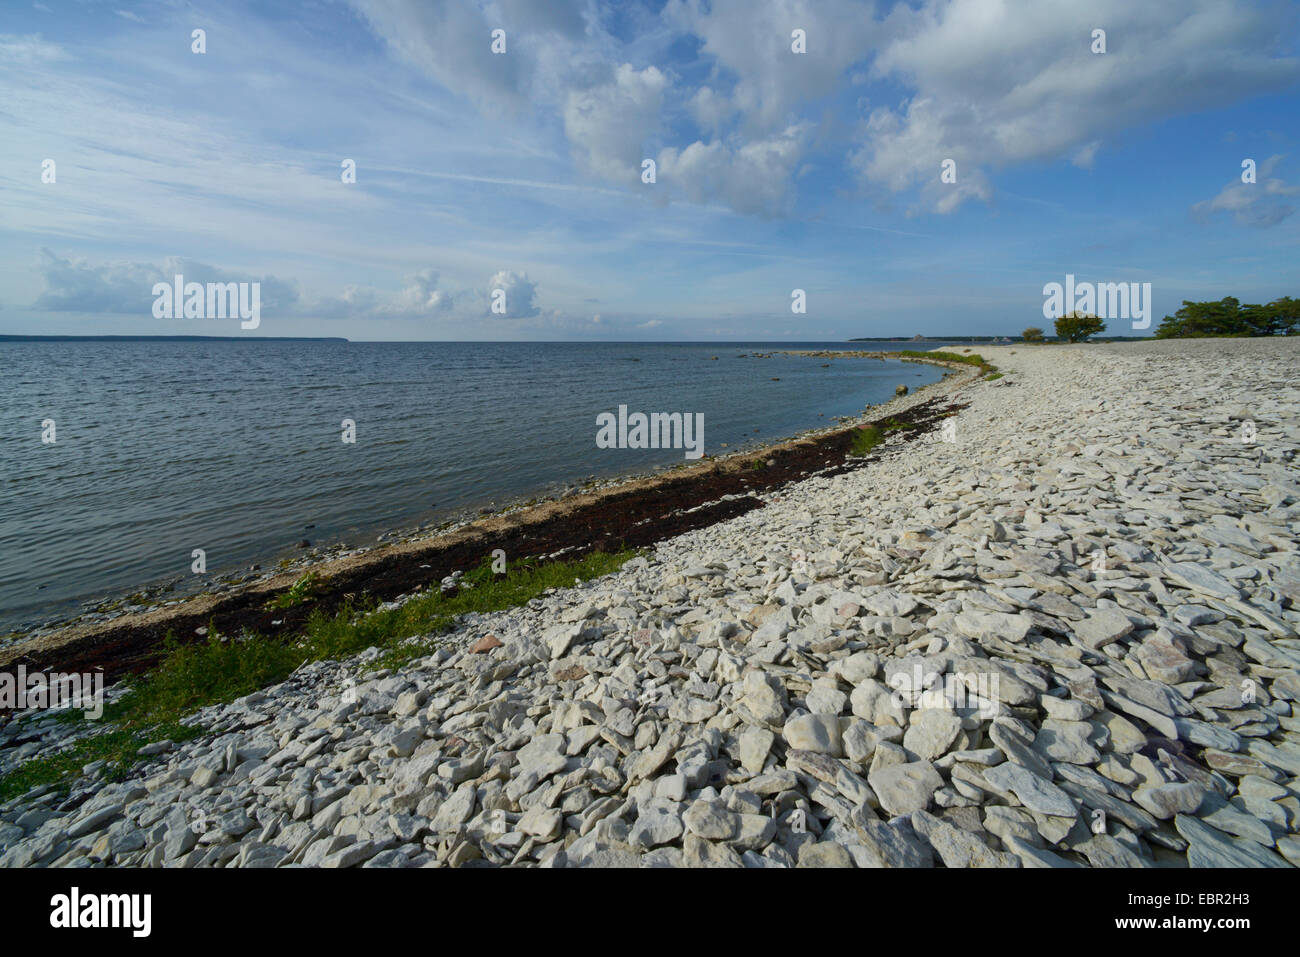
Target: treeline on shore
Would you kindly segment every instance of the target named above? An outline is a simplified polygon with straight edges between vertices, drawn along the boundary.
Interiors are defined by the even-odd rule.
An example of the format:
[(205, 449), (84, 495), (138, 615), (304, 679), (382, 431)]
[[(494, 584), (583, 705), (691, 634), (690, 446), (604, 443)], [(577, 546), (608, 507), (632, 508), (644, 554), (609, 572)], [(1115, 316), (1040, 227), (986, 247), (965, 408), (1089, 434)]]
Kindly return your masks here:
[(1183, 301), (1182, 306), (1173, 316), (1165, 316), (1155, 334), (1156, 338), (1223, 336), (1249, 337), (1296, 334), (1300, 319), (1300, 301), (1287, 295), (1264, 305), (1254, 304), (1242, 305), (1235, 297), (1226, 297), (1222, 300), (1201, 302)]
[[(1237, 337), (1286, 336), (1300, 333), (1300, 300), (1287, 296), (1265, 304), (1242, 304), (1233, 296), (1217, 301), (1183, 301), (1181, 308), (1172, 316), (1165, 316), (1154, 333), (1155, 338)], [(1056, 340), (1070, 342), (1082, 342), (1105, 331), (1106, 323), (1097, 316), (1073, 312), (1055, 319)], [(1043, 329), (1030, 326), (1022, 332), (1022, 340), (1027, 343), (1047, 342)]]

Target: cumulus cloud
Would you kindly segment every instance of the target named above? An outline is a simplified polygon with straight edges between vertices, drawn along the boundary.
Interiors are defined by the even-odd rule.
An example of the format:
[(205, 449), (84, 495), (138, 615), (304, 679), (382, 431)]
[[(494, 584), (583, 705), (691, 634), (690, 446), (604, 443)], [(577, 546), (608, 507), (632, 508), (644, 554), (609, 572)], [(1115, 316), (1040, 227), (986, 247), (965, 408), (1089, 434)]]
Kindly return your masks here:
[[(891, 194), (917, 191), (922, 207), (942, 213), (993, 196), (992, 173), (1021, 163), (1064, 160), (1089, 169), (1117, 134), (1134, 126), (1284, 88), (1300, 77), (1300, 63), (1284, 44), (1286, 8), (1274, 0), (1185, 0), (1173, 21), (1166, 7), (1123, 0), (1034, 0), (916, 0), (887, 4), (869, 0), (670, 0), (665, 4), (613, 8), (588, 0), (350, 0), (373, 29), (400, 57), (489, 112), (531, 113), (543, 128), (559, 124), (574, 158), (586, 174), (636, 188), (642, 159), (652, 155), (672, 173), (654, 198), (726, 204), (744, 214), (779, 215), (789, 209), (800, 169), (814, 150), (842, 165), (868, 191)], [(489, 51), (490, 31), (506, 29), (510, 53), (497, 57)], [(940, 165), (949, 158), (959, 167), (956, 184), (940, 183)], [(1107, 52), (1092, 53), (1092, 30), (1107, 30)], [(806, 53), (790, 49), (795, 29), (806, 36)]]
[(588, 89), (570, 92), (564, 108), (564, 127), (569, 140), (579, 148), (581, 157), (589, 168), (598, 175), (615, 182), (634, 183), (640, 180), (645, 140), (657, 132), (667, 80), (662, 72), (651, 66), (639, 71), (625, 63), (617, 68), (610, 82)]
[(1216, 212), (1229, 213), (1238, 225), (1260, 227), (1273, 226), (1292, 215), (1297, 207), (1282, 197), (1300, 195), (1300, 186), (1291, 186), (1272, 174), (1284, 156), (1275, 154), (1257, 166), (1255, 183), (1243, 183), (1239, 176), (1226, 185), (1214, 198), (1194, 204), (1191, 209), (1192, 217), (1201, 222), (1208, 222)]
[(162, 280), (163, 271), (155, 265), (123, 262), (94, 265), (84, 260), (61, 258), (46, 247), (38, 251), (36, 267), (46, 287), (33, 304), (37, 308), (58, 312), (106, 313), (115, 314), (149, 314), (153, 300), (151, 290), (154, 283)]
[[(814, 123), (805, 115), (823, 99), (839, 91), (847, 71), (872, 53), (875, 3), (852, 0), (774, 0), (762, 4), (747, 0), (671, 0), (662, 14), (666, 23), (698, 40), (702, 59), (711, 64), (711, 78), (686, 99), (685, 108), (702, 132), (713, 134), (682, 147), (667, 146), (657, 161), (669, 187), (695, 203), (722, 202), (741, 213), (769, 216), (786, 214), (792, 206), (794, 177), (812, 144)], [(793, 31), (802, 30), (807, 53), (793, 52)]]
[[(527, 318), (537, 316), (541, 311), (534, 303), (537, 286), (535, 282), (529, 280), (527, 274), (504, 270), (498, 272), (489, 280), (487, 288), (487, 314), (509, 319)], [(493, 296), (499, 291), (504, 293), (504, 312), (492, 313)]]
[[(877, 34), (873, 3), (857, 0), (711, 0), (670, 0), (664, 11), (664, 21), (699, 39), (702, 55), (712, 61), (717, 86), (731, 82), (729, 95), (714, 88), (696, 107), (709, 113), (739, 114), (746, 129), (763, 134), (783, 129), (807, 103), (835, 92), (848, 68), (869, 56)], [(804, 30), (807, 53), (797, 54), (792, 51), (792, 31)]]
[(380, 302), (380, 297), (374, 289), (349, 285), (338, 296), (327, 296), (305, 305), (302, 311), (314, 318), (327, 319), (344, 319), (361, 317), (375, 312)]
[(785, 211), (790, 201), (789, 182), (806, 146), (811, 126), (807, 123), (794, 125), (771, 137), (752, 141), (733, 147), (716, 140), (708, 144), (698, 141), (682, 150), (667, 148), (661, 152), (657, 162), (661, 180), (693, 201), (703, 203), (718, 197), (739, 212), (748, 214), (775, 215)]
[(452, 306), (452, 298), (449, 293), (438, 288), (439, 276), (435, 270), (427, 268), (417, 273), (386, 310), (393, 315), (423, 315), (447, 311)]
[(173, 282), (176, 275), (183, 275), (185, 282), (261, 282), (261, 307), (265, 310), (288, 311), (298, 303), (298, 292), (294, 283), (271, 276), (229, 272), (207, 264), (176, 257), (168, 258), (162, 265), (133, 262), (114, 262), (95, 264), (83, 259), (64, 258), (45, 248), (40, 248), (37, 258), (37, 269), (46, 287), (33, 303), (33, 307), (54, 312), (73, 312), (99, 314), (151, 314), (154, 299), (152, 289), (156, 282)]
[(689, 99), (688, 108), (697, 125), (703, 130), (717, 134), (721, 132), (726, 123), (736, 114), (737, 108), (730, 98), (715, 91), (712, 87), (705, 85), (700, 88)]
[[(1187, 0), (1172, 28), (1166, 7), (1119, 0), (1100, 0), (1084, 5), (1068, 0), (1037, 0), (1032, 4), (1007, 4), (990, 0), (928, 0), (914, 7), (899, 5), (881, 23), (883, 42), (870, 70), (873, 79), (897, 84), (911, 92), (895, 105), (873, 108), (851, 162), (866, 181), (896, 192), (919, 185), (936, 210), (949, 211), (970, 197), (987, 198), (992, 193), (983, 172), (1017, 163), (1065, 157), (1086, 168), (1108, 138), (1133, 125), (1184, 112), (1228, 104), (1247, 95), (1288, 86), (1300, 73), (1296, 58), (1267, 55), (1278, 48), (1277, 11), (1238, 0)], [(950, 157), (959, 165), (957, 188), (936, 189), (941, 162)], [(1092, 29), (1105, 27), (1108, 52), (1092, 53)]]
[[(759, 9), (746, 4), (672, 4), (662, 15), (628, 12), (651, 20), (645, 31), (670, 44), (675, 33), (700, 28), (706, 57), (716, 62), (713, 86), (677, 90), (673, 76), (652, 63), (634, 62), (632, 48), (609, 34), (602, 25), (604, 18), (579, 3), (529, 4), (516, 0), (502, 5), (394, 0), (352, 0), (375, 31), (400, 55), (444, 86), (493, 111), (528, 107), (540, 114), (553, 112), (583, 173), (631, 187), (639, 186), (643, 159), (653, 158), (682, 174), (655, 194), (657, 201), (671, 196), (702, 203), (723, 202), (743, 212), (773, 213), (785, 207), (793, 171), (803, 151), (806, 128), (802, 120), (786, 115), (802, 97), (830, 91), (837, 71), (864, 51), (849, 53), (854, 32), (834, 27), (834, 12), (812, 3), (775, 4)], [(750, 40), (764, 33), (767, 46), (784, 51), (779, 67), (768, 66), (765, 57), (729, 37), (740, 24)], [(514, 23), (519, 27), (508, 57), (493, 57), (486, 36), (500, 22), (510, 38)], [(791, 23), (809, 31), (813, 54), (798, 57), (789, 50)], [(842, 13), (851, 0), (833, 0)], [(481, 45), (467, 40), (482, 35)]]
[[(46, 287), (31, 306), (53, 312), (132, 315), (151, 314), (154, 300), (152, 289), (156, 282), (172, 282), (178, 273), (188, 282), (259, 282), (262, 310), (285, 316), (298, 316), (321, 319), (422, 318), (451, 312), (458, 296), (439, 286), (439, 273), (432, 268), (419, 269), (397, 293), (349, 284), (339, 293), (310, 298), (300, 295), (297, 282), (272, 276), (242, 273), (183, 258), (169, 258), (162, 263), (122, 262), (95, 262), (59, 255), (45, 247), (38, 252), (37, 269)], [(506, 289), (510, 317), (526, 317), (538, 314), (533, 299), (537, 285), (524, 274), (501, 272), (492, 278), (492, 287)]]

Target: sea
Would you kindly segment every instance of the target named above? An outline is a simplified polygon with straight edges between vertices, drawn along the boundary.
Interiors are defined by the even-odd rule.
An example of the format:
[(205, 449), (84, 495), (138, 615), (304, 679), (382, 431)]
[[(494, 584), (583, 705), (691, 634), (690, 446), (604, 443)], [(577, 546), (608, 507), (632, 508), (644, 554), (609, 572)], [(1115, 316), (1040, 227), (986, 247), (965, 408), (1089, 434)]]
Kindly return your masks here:
[[(683, 449), (599, 448), (596, 441), (600, 413), (702, 413), (705, 455), (716, 455), (782, 439), (889, 400), (900, 383), (914, 389), (942, 378), (940, 368), (895, 360), (824, 359), (783, 355), (784, 350), (918, 348), (907, 342), (526, 343), (285, 341), (232, 340), (0, 342), (0, 631), (29, 629), (71, 616), (86, 604), (152, 584), (202, 579), (299, 554), (298, 543), (365, 545), (387, 531), (433, 525), (511, 502), (561, 493), (583, 482), (690, 464)], [(194, 549), (203, 549), (205, 575), (193, 573)]]

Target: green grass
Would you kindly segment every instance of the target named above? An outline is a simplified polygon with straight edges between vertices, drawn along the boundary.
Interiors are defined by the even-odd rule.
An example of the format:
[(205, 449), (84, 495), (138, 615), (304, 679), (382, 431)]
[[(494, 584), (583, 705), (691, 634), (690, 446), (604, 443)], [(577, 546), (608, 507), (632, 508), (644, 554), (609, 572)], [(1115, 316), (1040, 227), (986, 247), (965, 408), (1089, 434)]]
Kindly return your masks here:
[(991, 381), (999, 379), (1003, 377), (1003, 374), (1000, 372), (994, 372), (984, 377), (984, 381)]
[(885, 432), (916, 428), (919, 427), (919, 423), (906, 423), (892, 417), (881, 423), (881, 427)]
[(976, 365), (985, 365), (988, 363), (978, 354), (965, 354), (943, 351), (901, 350), (898, 354), (905, 357), (930, 359)]
[(859, 456), (865, 455), (884, 441), (884, 434), (881, 429), (873, 425), (858, 427), (853, 436), (849, 451), (850, 455)]
[(901, 350), (898, 356), (916, 359), (925, 359), (966, 364), (975, 366), (985, 373), (995, 372), (997, 368), (978, 354), (965, 354), (942, 351)]
[[(284, 680), (302, 664), (312, 661), (344, 658), (375, 646), (382, 654), (367, 667), (388, 669), (429, 653), (429, 643), (410, 639), (449, 632), (458, 616), (471, 612), (484, 613), (519, 606), (549, 590), (610, 574), (639, 553), (627, 550), (616, 553), (595, 552), (578, 559), (541, 563), (526, 560), (513, 563), (506, 574), (493, 574), (490, 558), (462, 577), (459, 590), (445, 596), (438, 587), (392, 610), (349, 605), (332, 614), (314, 610), (299, 635), (270, 637), (249, 633), (224, 640), (210, 624), (206, 642), (181, 643), (168, 635), (162, 661), (155, 669), (132, 681), (120, 701), (106, 707), (102, 720), (107, 730), (79, 741), (55, 755), (29, 761), (0, 779), (0, 801), (8, 800), (42, 784), (68, 785), (90, 761), (107, 760), (109, 778), (120, 778), (139, 758), (138, 750), (146, 744), (167, 739), (177, 741), (203, 734), (203, 729), (179, 722), (204, 706), (225, 703)], [(80, 712), (70, 712), (70, 720), (86, 720)]]
[(103, 776), (110, 781), (122, 780), (139, 757), (138, 749), (153, 741), (170, 740), (177, 743), (203, 734), (201, 728), (176, 724), (164, 724), (146, 730), (120, 727), (82, 739), (52, 756), (28, 761), (0, 779), (0, 801), (7, 801), (42, 785), (64, 787), (79, 775), (85, 765), (101, 760), (107, 763)]
[(50, 757), (27, 762), (0, 780), (0, 799), (8, 800), (41, 785), (56, 785), (78, 775), (84, 765), (98, 759), (108, 759), (112, 765), (123, 752), (131, 748), (138, 749), (144, 742), (137, 743), (138, 735), (128, 730), (119, 729), (84, 740)]
[(288, 589), (266, 603), (265, 608), (270, 609), (285, 609), (301, 605), (312, 600), (319, 587), (320, 581), (315, 572), (309, 571), (302, 576)]

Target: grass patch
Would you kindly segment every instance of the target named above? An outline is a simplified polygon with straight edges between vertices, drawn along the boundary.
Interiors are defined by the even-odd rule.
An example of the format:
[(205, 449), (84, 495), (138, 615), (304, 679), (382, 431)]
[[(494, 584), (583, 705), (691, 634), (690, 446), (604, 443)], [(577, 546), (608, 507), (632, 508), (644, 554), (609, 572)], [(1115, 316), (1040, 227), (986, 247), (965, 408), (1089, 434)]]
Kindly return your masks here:
[(97, 761), (105, 761), (104, 778), (110, 781), (122, 780), (139, 758), (139, 749), (149, 743), (164, 740), (180, 742), (203, 734), (202, 728), (177, 724), (162, 724), (146, 729), (123, 726), (82, 739), (54, 755), (28, 761), (0, 779), (0, 801), (8, 801), (42, 785), (66, 788), (69, 782), (80, 775), (84, 766)]
[(884, 441), (884, 432), (879, 428), (873, 425), (869, 425), (858, 428), (853, 435), (849, 451), (852, 456), (864, 456)]
[(993, 381), (1002, 378), (1003, 374), (1000, 372), (994, 372), (984, 377), (984, 381)]
[(997, 369), (980, 355), (974, 353), (968, 354), (940, 351), (901, 350), (898, 355), (902, 357), (925, 360), (932, 360), (965, 364), (975, 366), (985, 373), (992, 373)]
[[(550, 590), (611, 574), (639, 553), (629, 550), (616, 553), (594, 552), (582, 558), (544, 563), (530, 560), (516, 562), (503, 574), (492, 573), (490, 557), (460, 579), (459, 589), (444, 595), (438, 587), (396, 608), (377, 611), (373, 600), (363, 605), (348, 604), (332, 614), (314, 611), (299, 635), (270, 637), (249, 633), (223, 639), (210, 624), (207, 641), (182, 643), (169, 634), (161, 663), (149, 673), (131, 680), (123, 698), (106, 708), (102, 719), (110, 729), (78, 741), (55, 755), (27, 762), (0, 779), (0, 801), (8, 800), (42, 784), (65, 786), (79, 775), (83, 766), (97, 760), (108, 761), (107, 777), (119, 780), (139, 758), (139, 749), (150, 742), (194, 738), (204, 729), (179, 722), (202, 707), (228, 702), (284, 680), (304, 662), (344, 658), (375, 646), (382, 651), (370, 668), (393, 668), (429, 652), (428, 644), (409, 639), (447, 632), (459, 616), (471, 612), (485, 613), (520, 606)], [(86, 720), (81, 712), (69, 712), (78, 720)]]
[(137, 743), (138, 735), (125, 728), (98, 735), (80, 742), (50, 757), (28, 761), (0, 780), (0, 800), (8, 800), (41, 785), (57, 785), (78, 775), (83, 766), (95, 760), (106, 759), (112, 764), (116, 763), (126, 751), (139, 748), (144, 742)]
[(267, 602), (264, 607), (268, 609), (285, 609), (298, 606), (313, 600), (315, 592), (319, 589), (320, 581), (315, 572), (309, 571), (302, 576), (288, 589)]
[(920, 423), (907, 423), (891, 417), (883, 422), (880, 427), (885, 432), (918, 428)]

